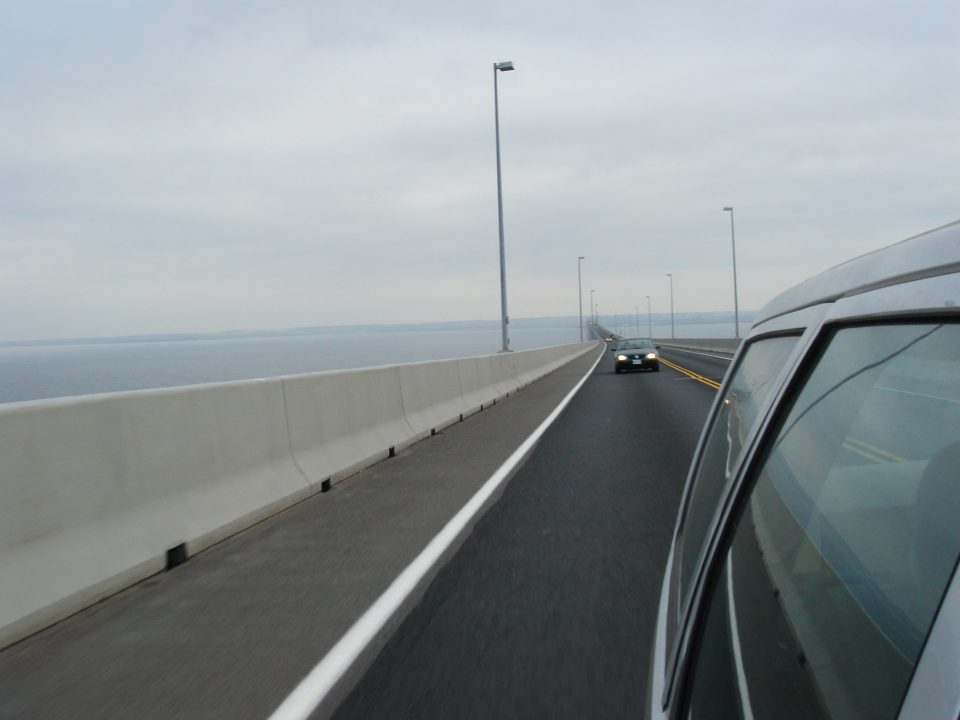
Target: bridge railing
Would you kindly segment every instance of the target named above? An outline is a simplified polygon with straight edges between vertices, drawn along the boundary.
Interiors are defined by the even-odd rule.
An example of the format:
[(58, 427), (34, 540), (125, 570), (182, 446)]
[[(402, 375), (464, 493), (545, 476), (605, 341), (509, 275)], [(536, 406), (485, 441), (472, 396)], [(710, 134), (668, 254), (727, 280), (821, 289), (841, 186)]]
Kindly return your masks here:
[(670, 348), (715, 353), (730, 357), (734, 356), (742, 342), (740, 338), (670, 338), (655, 339), (656, 344), (664, 348)]
[(597, 346), (589, 343), (471, 358), (255, 380), (0, 405), (0, 551), (0, 647), (6, 646), (312, 495), (508, 395)]
[[(653, 338), (654, 342), (662, 348), (668, 348), (706, 352), (720, 354), (730, 358), (734, 356), (742, 342), (741, 338)], [(599, 324), (591, 323), (590, 329), (598, 339), (604, 339), (608, 337), (618, 340), (621, 336)]]

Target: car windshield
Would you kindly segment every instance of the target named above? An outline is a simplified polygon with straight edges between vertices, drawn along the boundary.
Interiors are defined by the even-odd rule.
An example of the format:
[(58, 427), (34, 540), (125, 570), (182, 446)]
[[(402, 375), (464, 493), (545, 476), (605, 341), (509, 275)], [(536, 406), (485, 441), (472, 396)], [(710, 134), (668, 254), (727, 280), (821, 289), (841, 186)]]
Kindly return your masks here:
[(655, 347), (650, 339), (630, 339), (621, 341), (619, 345), (619, 350), (642, 349), (652, 349)]

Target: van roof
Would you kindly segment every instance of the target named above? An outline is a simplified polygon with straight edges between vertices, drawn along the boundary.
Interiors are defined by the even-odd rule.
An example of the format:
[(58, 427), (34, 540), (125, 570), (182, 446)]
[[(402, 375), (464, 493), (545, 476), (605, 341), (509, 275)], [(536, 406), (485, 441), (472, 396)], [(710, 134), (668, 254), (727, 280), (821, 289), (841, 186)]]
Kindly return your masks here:
[(766, 304), (754, 320), (755, 324), (807, 307), (887, 286), (938, 275), (960, 272), (960, 220), (842, 263), (812, 277), (782, 293)]

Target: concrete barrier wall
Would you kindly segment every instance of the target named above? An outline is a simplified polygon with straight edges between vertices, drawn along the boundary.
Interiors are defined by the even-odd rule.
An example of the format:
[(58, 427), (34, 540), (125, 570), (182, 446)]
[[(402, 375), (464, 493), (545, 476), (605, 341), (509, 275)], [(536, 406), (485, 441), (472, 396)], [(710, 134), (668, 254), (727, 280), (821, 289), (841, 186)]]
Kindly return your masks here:
[(494, 382), (494, 372), (492, 363), (485, 362), (483, 358), (465, 358), (457, 361), (463, 398), (470, 414), (478, 411), (498, 398)]
[(228, 383), (0, 405), (0, 647), (4, 647), (168, 566), (168, 550), (181, 549), (190, 555), (289, 506), (449, 424), (453, 423), (597, 346), (586, 343), (555, 348), (473, 358)]
[(435, 430), (439, 431), (469, 414), (469, 408), (463, 397), (458, 359), (439, 362), (415, 363), (398, 366), (399, 381), (403, 404), (403, 411), (412, 431), (417, 438), (429, 435)]
[(535, 381), (541, 372), (549, 372), (556, 368), (556, 357), (550, 355), (549, 351), (539, 350), (534, 350), (529, 353), (515, 357), (515, 366), (518, 382), (521, 387)]
[(397, 448), (415, 435), (404, 414), (397, 367), (384, 367), (345, 372), (323, 373), (280, 379), (286, 403), (290, 447), (293, 459), (317, 492), (324, 481), (335, 482), (387, 457), (391, 447)]
[(289, 460), (282, 395), (277, 383), (252, 382), (16, 404), (0, 408), (0, 578), (0, 645), (5, 645), (107, 595), (128, 584), (164, 568), (167, 550), (186, 543), (195, 552), (309, 495), (306, 481)]
[(732, 357), (737, 351), (743, 339), (727, 338), (710, 338), (696, 339), (678, 338), (676, 339), (655, 339), (656, 344), (660, 345), (664, 348), (672, 348), (694, 350), (706, 352), (713, 352), (726, 355)]
[(502, 398), (519, 387), (516, 370), (516, 361), (513, 353), (503, 353), (494, 356), (490, 356), (490, 363), (492, 371), (493, 386), (495, 390), (495, 395), (496, 399)]

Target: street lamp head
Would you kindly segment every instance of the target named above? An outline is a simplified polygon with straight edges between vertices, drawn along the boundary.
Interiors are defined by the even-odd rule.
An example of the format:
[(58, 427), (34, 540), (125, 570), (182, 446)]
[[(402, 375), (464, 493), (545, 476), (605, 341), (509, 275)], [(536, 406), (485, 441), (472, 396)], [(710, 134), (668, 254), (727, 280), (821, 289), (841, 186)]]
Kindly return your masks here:
[(731, 206), (727, 206), (723, 208), (723, 211), (728, 211), (732, 212), (733, 211), (733, 207)]
[(495, 70), (504, 71), (512, 71), (515, 69), (512, 61), (505, 61), (501, 62), (494, 63)]
[(578, 256), (578, 260), (582, 260), (586, 258), (583, 256)]

